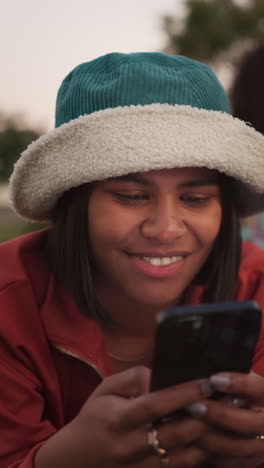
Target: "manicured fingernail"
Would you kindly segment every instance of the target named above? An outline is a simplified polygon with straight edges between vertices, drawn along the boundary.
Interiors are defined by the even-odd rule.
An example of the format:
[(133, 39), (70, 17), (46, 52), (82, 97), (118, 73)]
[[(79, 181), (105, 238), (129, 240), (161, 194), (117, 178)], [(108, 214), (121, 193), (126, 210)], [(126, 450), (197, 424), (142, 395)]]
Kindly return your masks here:
[(201, 402), (197, 402), (197, 403), (192, 404), (186, 407), (186, 411), (190, 413), (191, 415), (196, 416), (200, 416), (204, 415), (207, 411), (207, 408), (205, 404)]
[(247, 398), (239, 397), (234, 397), (227, 401), (227, 405), (234, 408), (242, 408), (246, 406), (247, 402)]
[(200, 383), (200, 387), (201, 393), (205, 395), (209, 395), (213, 393), (214, 391), (213, 387), (209, 379), (205, 379)]
[(209, 378), (209, 379), (213, 386), (214, 387), (219, 389), (223, 389), (227, 388), (230, 384), (231, 380), (229, 376), (219, 375), (214, 375)]

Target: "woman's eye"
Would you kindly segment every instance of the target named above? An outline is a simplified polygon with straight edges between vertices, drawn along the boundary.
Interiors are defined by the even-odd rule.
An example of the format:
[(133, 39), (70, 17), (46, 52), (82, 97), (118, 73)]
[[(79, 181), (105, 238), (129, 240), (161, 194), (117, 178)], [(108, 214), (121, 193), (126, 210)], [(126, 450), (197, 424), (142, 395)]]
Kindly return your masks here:
[(136, 203), (144, 201), (148, 199), (149, 198), (148, 194), (142, 193), (128, 193), (112, 192), (113, 196), (119, 200), (124, 203)]
[(209, 195), (201, 195), (189, 194), (185, 194), (187, 195), (182, 195), (180, 198), (182, 201), (192, 205), (200, 205), (208, 203), (211, 199), (212, 197)]

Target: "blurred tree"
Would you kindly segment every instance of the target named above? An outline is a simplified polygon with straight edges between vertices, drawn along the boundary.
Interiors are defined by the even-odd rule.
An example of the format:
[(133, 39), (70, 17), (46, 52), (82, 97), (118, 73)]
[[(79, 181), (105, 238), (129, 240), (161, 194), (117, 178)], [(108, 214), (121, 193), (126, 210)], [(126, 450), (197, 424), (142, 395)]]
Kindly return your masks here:
[(0, 115), (0, 182), (6, 182), (9, 178), (11, 174), (14, 164), (22, 152), (28, 145), (30, 143), (37, 138), (40, 134), (35, 130), (27, 128), (20, 128), (20, 124), (16, 120), (16, 118), (10, 118)]
[[(163, 18), (163, 25), (168, 37), (168, 42), (165, 52), (172, 54), (180, 54), (189, 56), (195, 59), (207, 62), (214, 62), (219, 54), (229, 50), (241, 41), (245, 43), (250, 40), (260, 40), (264, 39), (264, 0), (250, 0), (238, 3), (236, 0), (184, 0), (185, 12), (184, 18), (178, 18), (175, 16), (167, 16)], [(229, 58), (232, 62), (232, 53)]]

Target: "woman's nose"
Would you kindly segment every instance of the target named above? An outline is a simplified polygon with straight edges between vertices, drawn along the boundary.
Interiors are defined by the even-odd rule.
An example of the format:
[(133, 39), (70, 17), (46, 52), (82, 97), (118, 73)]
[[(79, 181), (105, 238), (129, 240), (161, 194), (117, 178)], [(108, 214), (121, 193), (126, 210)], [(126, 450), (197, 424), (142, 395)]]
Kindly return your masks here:
[(144, 237), (156, 239), (160, 242), (165, 243), (169, 243), (182, 236), (186, 232), (187, 226), (185, 223), (182, 211), (180, 207), (173, 203), (167, 202), (151, 208), (143, 222), (141, 226), (141, 230)]

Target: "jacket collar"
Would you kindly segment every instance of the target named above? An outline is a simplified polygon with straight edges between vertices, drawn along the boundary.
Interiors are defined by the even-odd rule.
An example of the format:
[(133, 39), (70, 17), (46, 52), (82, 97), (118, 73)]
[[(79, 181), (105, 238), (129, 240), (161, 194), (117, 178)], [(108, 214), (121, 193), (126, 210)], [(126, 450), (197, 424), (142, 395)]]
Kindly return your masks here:
[(54, 347), (85, 362), (95, 369), (102, 376), (110, 375), (111, 371), (110, 362), (105, 349), (103, 333), (101, 328), (95, 320), (81, 314), (70, 295), (51, 277), (48, 284), (47, 293), (41, 309), (41, 313), (48, 339)]

